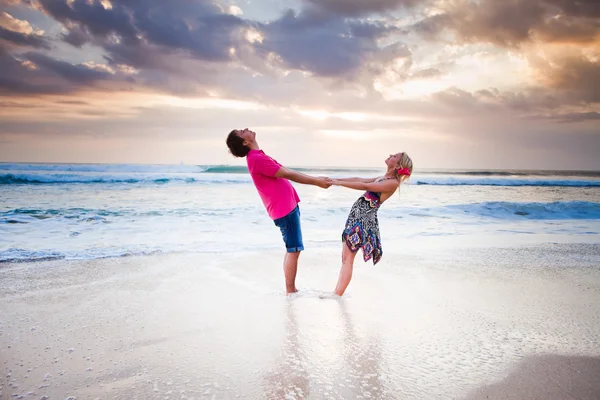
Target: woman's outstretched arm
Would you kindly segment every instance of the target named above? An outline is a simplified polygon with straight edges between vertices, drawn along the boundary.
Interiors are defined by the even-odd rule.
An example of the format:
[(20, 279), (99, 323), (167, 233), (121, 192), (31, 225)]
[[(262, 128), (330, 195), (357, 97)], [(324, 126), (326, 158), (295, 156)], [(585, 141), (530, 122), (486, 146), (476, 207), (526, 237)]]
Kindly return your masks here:
[(393, 179), (389, 179), (384, 181), (375, 183), (354, 182), (348, 181), (332, 180), (333, 185), (341, 186), (357, 190), (363, 190), (377, 192), (392, 192), (396, 190), (399, 184), (397, 180)]
[(343, 182), (353, 182), (370, 183), (374, 182), (377, 178), (365, 178), (355, 177), (352, 177), (348, 178), (336, 178), (332, 180), (335, 180)]

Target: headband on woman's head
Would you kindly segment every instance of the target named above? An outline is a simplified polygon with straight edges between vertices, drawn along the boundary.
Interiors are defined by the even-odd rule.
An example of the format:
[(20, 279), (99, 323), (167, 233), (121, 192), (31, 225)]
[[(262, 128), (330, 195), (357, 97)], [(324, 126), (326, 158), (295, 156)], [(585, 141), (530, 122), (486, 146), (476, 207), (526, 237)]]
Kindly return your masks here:
[(407, 168), (401, 168), (396, 170), (396, 172), (400, 175), (405, 175), (409, 176), (411, 175), (411, 171)]

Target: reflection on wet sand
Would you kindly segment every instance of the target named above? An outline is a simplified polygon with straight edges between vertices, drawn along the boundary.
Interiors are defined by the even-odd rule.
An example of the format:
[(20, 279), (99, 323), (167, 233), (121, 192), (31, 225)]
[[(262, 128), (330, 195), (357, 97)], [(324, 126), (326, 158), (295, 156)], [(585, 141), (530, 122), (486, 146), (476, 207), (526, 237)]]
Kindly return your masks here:
[[(297, 313), (302, 311), (303, 302), (288, 301), (285, 305), (285, 325), (284, 341), (273, 368), (271, 368), (265, 380), (265, 399), (302, 399), (306, 398), (349, 399), (372, 399), (393, 397), (384, 386), (381, 368), (382, 358), (381, 339), (368, 335), (360, 335), (355, 328), (344, 299), (335, 299), (336, 305), (330, 308), (331, 318), (323, 325), (332, 332), (328, 338), (332, 340), (326, 347), (310, 334), (311, 326), (303, 326), (298, 322)], [(306, 340), (303, 333), (313, 337), (313, 341)]]
[(339, 299), (339, 307), (342, 323), (342, 344), (344, 360), (343, 368), (335, 385), (340, 389), (341, 398), (347, 399), (352, 398), (369, 398), (373, 399), (390, 398), (389, 393), (387, 393), (382, 381), (381, 371), (382, 351), (381, 342), (378, 336), (368, 336), (360, 337), (357, 332), (347, 309), (347, 305), (344, 299)]
[(281, 353), (277, 360), (276, 365), (266, 379), (266, 384), (265, 395), (267, 399), (298, 399), (307, 398), (309, 395), (310, 386), (307, 369), (308, 364), (306, 354), (301, 345), (300, 330), (299, 330), (293, 302), (288, 300), (285, 305), (285, 340), (283, 344)]

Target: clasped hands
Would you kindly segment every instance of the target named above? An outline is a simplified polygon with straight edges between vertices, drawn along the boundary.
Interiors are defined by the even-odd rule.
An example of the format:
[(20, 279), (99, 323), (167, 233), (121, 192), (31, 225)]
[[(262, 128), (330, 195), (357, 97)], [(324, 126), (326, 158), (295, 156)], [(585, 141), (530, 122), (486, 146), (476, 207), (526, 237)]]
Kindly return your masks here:
[(337, 185), (338, 183), (337, 181), (328, 177), (320, 176), (322, 177), (318, 177), (319, 182), (318, 186), (322, 188), (326, 189), (333, 185)]

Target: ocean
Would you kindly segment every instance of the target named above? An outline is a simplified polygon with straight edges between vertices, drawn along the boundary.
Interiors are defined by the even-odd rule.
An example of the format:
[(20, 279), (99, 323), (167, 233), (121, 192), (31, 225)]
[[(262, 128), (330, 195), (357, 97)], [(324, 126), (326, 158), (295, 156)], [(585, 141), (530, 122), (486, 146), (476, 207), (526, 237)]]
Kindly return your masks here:
[[(226, 252), (240, 253), (284, 249), (280, 233), (268, 216), (244, 166), (0, 163), (0, 263), (60, 259), (77, 260), (165, 253), (214, 253), (215, 257)], [(600, 171), (514, 171), (424, 170), (416, 169), (408, 184), (382, 206), (379, 213), (384, 254), (387, 242), (406, 247), (406, 252), (431, 246), (514, 246), (523, 244), (570, 243), (600, 243)], [(340, 245), (341, 232), (351, 205), (362, 192), (334, 186), (326, 190), (311, 186), (294, 184), (301, 198), (302, 225), (306, 250)], [(385, 170), (376, 168), (344, 168), (305, 167), (296, 169), (307, 174), (336, 177), (375, 177), (383, 174)]]

